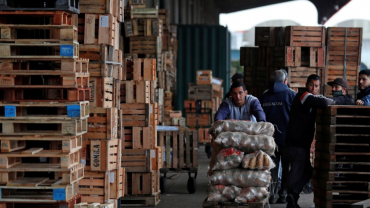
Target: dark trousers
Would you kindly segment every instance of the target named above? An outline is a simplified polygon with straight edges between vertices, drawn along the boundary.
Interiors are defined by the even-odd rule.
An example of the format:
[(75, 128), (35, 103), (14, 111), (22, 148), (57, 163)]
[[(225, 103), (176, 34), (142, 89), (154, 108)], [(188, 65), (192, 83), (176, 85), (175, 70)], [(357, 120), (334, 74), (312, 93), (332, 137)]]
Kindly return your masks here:
[(280, 161), (281, 161), (282, 175), (281, 183), (281, 187), (278, 193), (280, 197), (284, 197), (286, 196), (289, 171), (289, 152), (287, 147), (278, 146), (278, 148), (275, 152), (275, 156), (273, 157), (272, 158), (276, 166), (275, 168), (271, 169), (271, 173), (273, 182), (278, 183), (278, 177)]
[(310, 161), (310, 149), (309, 149), (298, 147), (288, 146), (289, 155), (290, 169), (289, 173), (288, 184), (288, 194), (292, 194), (295, 200), (296, 204), (299, 198), (299, 195), (302, 191), (306, 183), (308, 183), (312, 176), (312, 169), (313, 171)]

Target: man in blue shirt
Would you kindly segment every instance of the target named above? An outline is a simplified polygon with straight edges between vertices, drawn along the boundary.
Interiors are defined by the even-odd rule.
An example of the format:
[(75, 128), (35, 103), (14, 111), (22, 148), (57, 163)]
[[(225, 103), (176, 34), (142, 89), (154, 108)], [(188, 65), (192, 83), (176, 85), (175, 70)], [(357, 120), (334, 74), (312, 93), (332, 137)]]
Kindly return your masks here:
[(370, 71), (369, 69), (365, 69), (359, 72), (358, 84), (360, 92), (357, 95), (356, 105), (370, 106)]
[(275, 157), (273, 157), (276, 167), (271, 170), (272, 179), (276, 186), (277, 186), (279, 168), (280, 160), (281, 162), (282, 173), (281, 188), (278, 193), (278, 199), (277, 194), (272, 192), (269, 194), (275, 194), (270, 196), (270, 203), (275, 203), (277, 199), (279, 203), (286, 203), (287, 187), (288, 178), (289, 172), (289, 153), (285, 143), (286, 132), (289, 120), (289, 114), (292, 103), (295, 96), (296, 92), (292, 90), (287, 86), (288, 80), (288, 74), (284, 69), (273, 71), (272, 78), (273, 81), (269, 86), (268, 90), (267, 90), (261, 95), (260, 100), (263, 109), (266, 115), (266, 121), (272, 123), (277, 127), (274, 134), (275, 142), (278, 147), (275, 153)]
[(262, 108), (258, 99), (252, 95), (248, 95), (248, 91), (246, 90), (246, 86), (241, 82), (236, 82), (232, 84), (230, 91), (231, 97), (226, 98), (221, 104), (215, 116), (215, 121), (231, 119), (238, 120), (249, 120), (253, 122), (265, 122), (266, 120), (265, 114)]

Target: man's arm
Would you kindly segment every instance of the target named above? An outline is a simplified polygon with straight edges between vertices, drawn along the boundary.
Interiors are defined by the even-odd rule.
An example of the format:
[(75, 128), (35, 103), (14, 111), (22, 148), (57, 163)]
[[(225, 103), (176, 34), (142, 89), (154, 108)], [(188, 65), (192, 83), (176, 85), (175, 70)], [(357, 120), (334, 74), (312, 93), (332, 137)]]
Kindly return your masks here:
[(222, 102), (220, 105), (220, 106), (217, 112), (216, 112), (214, 121), (225, 120), (230, 113), (229, 107), (227, 103), (226, 102)]
[(303, 106), (309, 108), (324, 108), (329, 105), (334, 105), (335, 103), (335, 101), (329, 98), (325, 97), (321, 95), (314, 95), (310, 93), (306, 92), (301, 95), (300, 100)]
[(252, 115), (254, 115), (256, 118), (257, 122), (266, 122), (266, 117), (264, 112), (258, 99), (254, 99), (256, 100), (251, 101), (250, 108)]
[(370, 106), (370, 95), (366, 95), (366, 96), (361, 99), (361, 100), (363, 104), (363, 106)]

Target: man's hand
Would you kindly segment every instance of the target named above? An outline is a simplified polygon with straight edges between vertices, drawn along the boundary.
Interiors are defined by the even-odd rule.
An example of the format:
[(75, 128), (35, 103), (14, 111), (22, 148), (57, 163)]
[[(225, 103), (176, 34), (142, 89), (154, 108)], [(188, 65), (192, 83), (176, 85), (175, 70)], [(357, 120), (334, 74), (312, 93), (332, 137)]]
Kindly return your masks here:
[(359, 100), (356, 101), (356, 105), (364, 105), (363, 101), (359, 99)]

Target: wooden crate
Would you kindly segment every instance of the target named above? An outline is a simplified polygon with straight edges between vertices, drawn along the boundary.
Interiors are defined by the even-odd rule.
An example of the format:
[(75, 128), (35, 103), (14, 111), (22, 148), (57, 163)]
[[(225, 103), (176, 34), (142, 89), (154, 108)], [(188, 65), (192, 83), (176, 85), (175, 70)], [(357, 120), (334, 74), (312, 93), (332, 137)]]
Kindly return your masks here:
[(121, 162), (122, 167), (125, 167), (127, 173), (128, 172), (133, 172), (137, 173), (140, 172), (144, 172), (148, 173), (152, 171), (153, 170), (159, 170), (160, 165), (162, 164), (161, 161), (162, 161), (161, 148), (156, 147), (155, 149), (125, 149), (122, 153), (122, 164)]
[(133, 62), (133, 68), (132, 72), (133, 74), (132, 79), (142, 81), (140, 80), (147, 81), (155, 81), (156, 79), (156, 59), (150, 59), (147, 58), (143, 59), (134, 59)]
[(121, 104), (121, 112), (123, 116), (122, 119), (122, 126), (130, 126), (141, 127), (145, 127), (149, 126), (151, 114), (150, 111), (150, 105), (148, 104)]
[(181, 131), (158, 131), (158, 146), (163, 148), (164, 155), (163, 159), (163, 163), (162, 168), (198, 168), (198, 131), (185, 131), (179, 130)]
[(270, 73), (271, 69), (268, 67), (245, 67), (244, 72), (244, 82), (247, 87), (264, 87), (267, 89), (268, 84), (270, 80)]
[(104, 107), (106, 108), (113, 107), (113, 78), (105, 77), (91, 77), (89, 87), (90, 85), (91, 93), (90, 106), (93, 107)]
[(164, 89), (166, 91), (171, 91), (171, 86), (170, 77), (171, 75), (169, 71), (158, 71), (158, 80), (157, 78), (158, 82), (158, 87)]
[(322, 68), (304, 67), (288, 67), (288, 75), (290, 83), (290, 87), (306, 87), (307, 77), (312, 74), (315, 74), (321, 77), (322, 73)]
[(213, 77), (212, 80), (212, 85), (213, 91), (220, 92), (222, 89), (223, 80), (215, 77)]
[(124, 22), (126, 38), (127, 37), (142, 36), (150, 37), (150, 36), (154, 37), (161, 36), (162, 34), (162, 20), (158, 19), (131, 19), (133, 20), (128, 20)]
[(150, 91), (151, 93), (150, 85), (150, 81), (121, 81), (120, 90), (121, 95), (120, 97), (121, 103), (150, 103)]
[(79, 26), (78, 31), (78, 40), (80, 44), (101, 44), (106, 45), (115, 46), (116, 40), (119, 37), (116, 37), (116, 30), (119, 30), (119, 24), (116, 19), (112, 14), (101, 15), (97, 14), (91, 14), (85, 13), (87, 14), (80, 14), (78, 21)]
[(90, 203), (103, 203), (112, 199), (118, 199), (123, 196), (124, 196), (125, 168), (118, 168), (120, 169), (113, 170), (106, 172), (96, 172), (86, 171), (84, 179), (80, 180), (79, 185), (79, 192), (82, 196), (82, 201)]
[(266, 67), (273, 66), (273, 47), (259, 47), (258, 50), (258, 55), (257, 66), (262, 67)]
[(121, 151), (122, 145), (120, 139), (104, 140), (83, 139), (82, 157), (82, 161), (86, 164), (85, 169), (89, 171), (110, 171), (115, 169), (119, 169), (121, 161)]
[(3, 10), (14, 10), (18, 11), (18, 10), (22, 11), (26, 10), (27, 11), (57, 11), (66, 11), (72, 13), (78, 13), (80, 12), (78, 3), (72, 0), (63, 1), (61, 0), (57, 0), (54, 2), (48, 2), (46, 5), (46, 2), (38, 1), (30, 3), (26, 1), (25, 2), (21, 1), (15, 1), (17, 2), (11, 1), (5, 1), (1, 2), (0, 9)]
[(90, 116), (88, 119), (88, 132), (82, 136), (85, 139), (104, 139), (108, 140), (113, 139), (117, 139), (118, 137), (118, 132), (117, 134), (118, 126), (118, 116), (119, 118), (118, 109), (116, 108), (90, 108)]
[[(185, 112), (196, 112), (196, 101), (192, 100), (185, 100), (184, 103), (184, 108)], [(203, 100), (202, 99), (200, 109), (201, 107), (201, 112), (205, 111), (202, 109), (207, 108), (207, 109), (210, 108), (215, 109), (215, 104), (213, 100), (212, 101), (208, 100)]]
[(188, 85), (188, 99), (191, 100), (212, 100), (213, 94), (212, 86), (211, 84), (207, 85), (198, 85), (190, 83)]
[(325, 41), (326, 39), (326, 31), (325, 27), (317, 27), (297, 26), (289, 26), (285, 28), (285, 45), (288, 46), (312, 47), (325, 47), (326, 43)]
[(197, 85), (210, 84), (212, 84), (212, 70), (197, 70), (197, 78), (196, 76), (197, 81)]
[[(198, 125), (201, 127), (208, 127), (212, 126), (213, 121), (212, 117), (212, 111), (209, 110), (209, 112), (203, 113), (198, 115)], [(196, 119), (196, 113), (186, 113), (186, 126), (193, 128), (197, 127), (196, 126), (197, 117)]]
[(76, 204), (75, 203), (74, 208), (113, 208), (118, 207), (113, 203), (103, 203), (105, 204), (95, 203), (89, 204), (86, 202), (82, 202), (78, 204)]
[(285, 28), (283, 27), (255, 27), (255, 46), (284, 46), (284, 38)]
[(324, 67), (325, 65), (325, 48), (311, 47), (293, 47), (288, 46), (284, 47), (275, 47), (274, 50), (274, 66), (295, 67)]
[(44, 200), (42, 203), (41, 201), (37, 203), (33, 202), (32, 203), (28, 202), (23, 202), (19, 200), (14, 202), (0, 202), (0, 208), (16, 207), (19, 208), (38, 208), (42, 207), (53, 208), (59, 208), (63, 207), (70, 208), (74, 208), (74, 205), (81, 202), (81, 195), (77, 194), (66, 202), (48, 202), (48, 200)]
[(159, 192), (156, 193), (151, 195), (138, 195), (132, 196), (134, 195), (127, 196), (127, 195), (123, 197), (120, 199), (121, 207), (134, 207), (138, 206), (149, 207), (155, 207), (160, 201), (161, 197), (161, 193)]
[(131, 8), (128, 12), (129, 16), (130, 14), (131, 19), (145, 18), (149, 18), (156, 19), (158, 18), (158, 9), (154, 8)]
[(152, 149), (155, 147), (154, 126), (149, 126), (147, 127), (134, 127), (125, 129), (124, 149)]
[(159, 37), (130, 37), (130, 54), (154, 54), (161, 53), (162, 49), (162, 45), (161, 38)]
[(148, 173), (134, 173), (126, 172), (125, 180), (125, 195), (155, 195), (158, 191), (159, 193), (159, 172), (157, 169), (156, 171), (152, 171)]
[(179, 118), (171, 118), (171, 125), (173, 126), (177, 126), (186, 127), (186, 119), (183, 117)]
[(341, 28), (333, 27), (328, 29), (328, 38), (326, 54), (326, 65), (323, 82), (324, 83), (331, 81), (337, 78), (343, 78), (347, 80), (348, 86), (357, 86), (358, 73), (360, 69), (361, 60), (362, 42), (362, 28)]
[(72, 14), (68, 12), (62, 11), (6, 11), (2, 10), (1, 12), (0, 10), (0, 24), (26, 24), (29, 19), (30, 18), (37, 19), (35, 18), (40, 18), (40, 20), (44, 20), (45, 18), (49, 18), (50, 20), (50, 24), (53, 25), (73, 25), (77, 26), (74, 23), (77, 16), (76, 14)]
[(117, 18), (117, 21), (122, 22), (123, 22), (123, 0), (80, 0), (79, 3), (80, 9), (80, 13), (84, 13), (105, 14), (110, 14), (115, 15), (113, 16)]
[(212, 135), (208, 134), (208, 130), (210, 129), (206, 128), (200, 128), (199, 127), (198, 132), (199, 143), (210, 143), (211, 141), (211, 136)]

